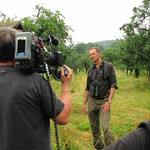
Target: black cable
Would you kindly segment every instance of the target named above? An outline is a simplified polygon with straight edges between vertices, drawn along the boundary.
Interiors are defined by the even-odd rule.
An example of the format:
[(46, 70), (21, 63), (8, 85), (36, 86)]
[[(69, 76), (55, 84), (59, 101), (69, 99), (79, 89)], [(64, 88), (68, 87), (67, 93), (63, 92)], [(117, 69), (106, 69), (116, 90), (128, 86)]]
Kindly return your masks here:
[(42, 42), (44, 41), (40, 40), (41, 41), (42, 49), (41, 47), (37, 40), (36, 39), (35, 37), (34, 39), (38, 45), (41, 51), (41, 52), (40, 56), (41, 54), (43, 58), (42, 60), (44, 65), (44, 68), (46, 75), (49, 88), (51, 94), (52, 106), (54, 114), (54, 120), (53, 118), (54, 123), (54, 127), (55, 133), (56, 142), (57, 150), (60, 150), (59, 144), (58, 133), (57, 127), (56, 116), (56, 106), (55, 101), (53, 97), (52, 90), (50, 83), (49, 72), (49, 68), (45, 61), (44, 62), (44, 57), (43, 53), (44, 55), (42, 48), (45, 47)]
[(55, 136), (56, 142), (57, 150), (60, 150), (59, 142), (58, 135), (57, 125), (56, 118), (56, 107), (55, 102), (53, 98), (52, 89), (50, 83), (49, 72), (48, 67), (45, 61), (43, 60), (45, 68), (44, 68), (46, 73), (48, 85), (50, 90), (52, 102), (52, 106), (54, 114), (54, 120), (53, 118), (54, 124)]

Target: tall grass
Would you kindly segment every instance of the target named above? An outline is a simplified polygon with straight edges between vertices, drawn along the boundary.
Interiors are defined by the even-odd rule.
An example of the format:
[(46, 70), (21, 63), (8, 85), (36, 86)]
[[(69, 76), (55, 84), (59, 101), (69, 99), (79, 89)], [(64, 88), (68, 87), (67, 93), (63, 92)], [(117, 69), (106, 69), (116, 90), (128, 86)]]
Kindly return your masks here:
[[(150, 83), (148, 82), (146, 77), (139, 77), (139, 79), (133, 77), (125, 74), (125, 72), (116, 70), (117, 80), (118, 85), (119, 89), (117, 89), (111, 105), (111, 115), (110, 128), (114, 136), (115, 142), (119, 138), (124, 136), (133, 130), (137, 128), (137, 125), (141, 122), (146, 120), (150, 120)], [(63, 126), (58, 126), (59, 142), (61, 150), (94, 150), (93, 143), (93, 138), (91, 132), (89, 121), (87, 114), (86, 116), (82, 113), (82, 109), (85, 91), (86, 81), (87, 75), (85, 72), (81, 72), (77, 75), (73, 74), (73, 77), (70, 88), (72, 99), (73, 105), (71, 114), (70, 121), (67, 125)], [(56, 81), (52, 79), (51, 84), (57, 96), (60, 97), (61, 83)], [(55, 136), (53, 123), (51, 120), (51, 137), (53, 149), (56, 150)]]

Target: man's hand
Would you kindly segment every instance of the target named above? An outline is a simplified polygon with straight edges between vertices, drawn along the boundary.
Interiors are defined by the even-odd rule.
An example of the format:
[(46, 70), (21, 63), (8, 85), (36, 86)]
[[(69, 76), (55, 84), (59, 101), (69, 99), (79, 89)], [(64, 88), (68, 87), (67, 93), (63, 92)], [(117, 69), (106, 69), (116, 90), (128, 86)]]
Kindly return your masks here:
[(105, 113), (109, 113), (110, 111), (111, 103), (107, 101), (102, 107), (103, 109), (104, 114)]
[(70, 92), (70, 88), (69, 88), (72, 77), (73, 76), (72, 73), (71, 69), (65, 65), (62, 67), (65, 67), (67, 69), (68, 75), (69, 76), (65, 76), (64, 71), (64, 70), (61, 66), (61, 75), (60, 79), (62, 83), (62, 87), (60, 99), (64, 104), (64, 107), (61, 113), (56, 117), (57, 121), (57, 124), (62, 125), (64, 125), (68, 123), (70, 118), (70, 115), (72, 107), (72, 101)]
[(72, 76), (72, 72), (70, 68), (65, 65), (63, 65), (64, 69), (65, 67), (68, 73), (68, 76), (65, 76), (64, 71), (64, 70), (61, 66), (61, 76), (60, 81), (61, 79), (62, 84), (65, 83), (69, 85), (71, 81), (73, 74)]
[(84, 115), (86, 115), (86, 105), (83, 105), (82, 112), (83, 110)]

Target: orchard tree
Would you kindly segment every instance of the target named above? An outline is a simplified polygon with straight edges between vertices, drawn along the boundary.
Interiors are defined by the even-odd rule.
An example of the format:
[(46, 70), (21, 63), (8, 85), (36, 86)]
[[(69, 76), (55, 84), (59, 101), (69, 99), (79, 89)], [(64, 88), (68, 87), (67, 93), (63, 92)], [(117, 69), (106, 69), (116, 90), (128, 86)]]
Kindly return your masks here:
[(111, 46), (110, 48), (108, 48), (101, 52), (101, 56), (104, 61), (108, 61), (109, 62), (114, 63), (116, 59), (116, 55), (115, 48), (114, 50)]
[[(71, 27), (65, 24), (64, 19), (65, 21), (65, 18), (58, 10), (52, 11), (49, 9), (44, 8), (44, 6), (39, 5), (35, 5), (35, 10), (32, 16), (26, 17), (21, 20), (21, 22), (25, 31), (27, 32), (31, 32), (33, 36), (36, 36), (46, 38), (48, 34), (49, 35), (51, 34), (53, 35), (59, 39), (59, 43), (61, 43), (56, 47), (51, 44), (51, 51), (61, 51), (63, 56), (63, 63), (67, 57), (71, 54), (72, 50), (72, 38), (70, 34), (68, 33), (71, 31), (73, 31)], [(17, 17), (11, 18), (7, 17), (5, 14), (0, 12), (1, 23), (10, 22), (14, 21)], [(70, 46), (66, 46), (67, 41), (69, 44), (70, 42)], [(47, 44), (46, 47), (48, 47)], [(49, 48), (48, 49), (49, 51)]]
[(79, 43), (75, 45), (76, 53), (80, 54), (84, 54), (86, 50), (86, 44), (84, 43)]
[(26, 17), (23, 19), (22, 20), (23, 26), (25, 30), (31, 32), (36, 36), (40, 36), (44, 37), (46, 35), (52, 34), (58, 37), (61, 43), (72, 42), (72, 38), (70, 34), (69, 36), (69, 31), (73, 31), (71, 27), (65, 24), (64, 19), (65, 21), (65, 17), (57, 10), (53, 12), (49, 9), (47, 9), (40, 5), (37, 5), (36, 4), (34, 13), (32, 17)]
[(117, 61), (117, 63), (121, 65), (122, 64), (126, 66), (126, 67), (127, 75), (129, 70), (130, 70), (130, 76), (134, 68), (135, 60), (135, 56), (136, 58), (134, 48), (132, 42), (133, 44), (132, 38), (126, 38), (126, 40), (122, 39), (117, 41), (117, 44), (115, 48), (116, 55)]
[(90, 58), (89, 54), (84, 54), (83, 56), (82, 54), (82, 58), (81, 56), (77, 61), (77, 65), (80, 70), (84, 70), (85, 68), (86, 74), (88, 70), (93, 64), (93, 63)]
[[(150, 1), (148, 0), (143, 0), (143, 5), (140, 5), (138, 8), (136, 7), (133, 8), (134, 16), (131, 17), (131, 22), (123, 25), (120, 29), (121, 31), (122, 29), (125, 33), (125, 40), (127, 40), (127, 43), (133, 44), (129, 47), (133, 48), (131, 50), (133, 51), (134, 57), (135, 63), (134, 61), (135, 77), (138, 77), (140, 67), (141, 68), (140, 64), (144, 63), (149, 64), (150, 64), (150, 57), (148, 57), (150, 52), (149, 45), (148, 41), (150, 41), (150, 26), (149, 22), (150, 14)], [(149, 66), (150, 69), (150, 65), (146, 65)]]
[(72, 50), (71, 46), (65, 46), (66, 42), (71, 43), (72, 43), (72, 38), (70, 34), (68, 33), (71, 31), (73, 31), (71, 27), (65, 24), (64, 19), (65, 21), (65, 18), (58, 10), (54, 11), (54, 12), (49, 9), (47, 9), (40, 5), (36, 5), (35, 8), (35, 10), (33, 16), (26, 17), (22, 19), (22, 24), (25, 30), (26, 31), (30, 32), (35, 36), (45, 37), (46, 39), (46, 36), (51, 34), (58, 38), (60, 44), (56, 47), (51, 44), (52, 51), (61, 51), (63, 56), (63, 63), (67, 57), (71, 54)]
[(13, 22), (14, 21), (19, 17), (15, 16), (14, 18), (7, 17), (6, 14), (5, 14), (0, 11), (0, 23)]
[(82, 56), (81, 55), (76, 53), (75, 49), (73, 49), (73, 50), (69, 57), (67, 57), (66, 61), (65, 59), (65, 64), (71, 68), (72, 68), (74, 73), (77, 74), (77, 70), (79, 69), (77, 65), (77, 63), (78, 59)]

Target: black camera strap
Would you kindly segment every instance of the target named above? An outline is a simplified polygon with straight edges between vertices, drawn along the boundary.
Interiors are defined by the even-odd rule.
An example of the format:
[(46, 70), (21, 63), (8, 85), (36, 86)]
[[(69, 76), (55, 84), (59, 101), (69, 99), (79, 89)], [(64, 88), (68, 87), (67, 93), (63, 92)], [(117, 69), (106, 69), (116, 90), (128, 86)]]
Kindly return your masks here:
[(103, 64), (102, 68), (103, 66), (103, 79), (102, 79), (104, 82), (104, 61), (102, 61), (102, 66)]

